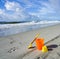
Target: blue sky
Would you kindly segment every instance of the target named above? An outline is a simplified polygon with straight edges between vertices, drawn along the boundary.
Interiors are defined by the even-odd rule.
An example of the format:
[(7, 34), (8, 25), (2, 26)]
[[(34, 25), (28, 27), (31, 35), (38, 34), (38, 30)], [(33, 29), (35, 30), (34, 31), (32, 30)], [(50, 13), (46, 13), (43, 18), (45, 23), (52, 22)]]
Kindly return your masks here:
[(0, 21), (24, 21), (27, 20), (25, 21), (38, 20), (60, 20), (60, 0), (0, 0)]

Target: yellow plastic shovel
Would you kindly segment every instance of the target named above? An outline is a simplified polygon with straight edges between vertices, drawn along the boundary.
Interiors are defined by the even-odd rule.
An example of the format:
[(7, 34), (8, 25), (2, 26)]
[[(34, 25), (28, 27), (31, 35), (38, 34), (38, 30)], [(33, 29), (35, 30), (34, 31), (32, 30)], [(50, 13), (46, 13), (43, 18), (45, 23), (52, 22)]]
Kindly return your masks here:
[(28, 48), (29, 50), (32, 46), (32, 45), (36, 39), (40, 34), (37, 34), (31, 43), (29, 44)]

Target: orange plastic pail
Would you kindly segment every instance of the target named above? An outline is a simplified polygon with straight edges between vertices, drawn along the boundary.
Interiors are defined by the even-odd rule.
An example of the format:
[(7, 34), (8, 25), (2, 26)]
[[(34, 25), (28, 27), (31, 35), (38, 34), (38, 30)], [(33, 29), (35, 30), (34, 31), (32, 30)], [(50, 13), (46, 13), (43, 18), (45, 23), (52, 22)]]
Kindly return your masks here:
[(36, 46), (38, 50), (42, 50), (42, 48), (44, 45), (44, 38), (38, 38), (34, 41), (36, 42)]

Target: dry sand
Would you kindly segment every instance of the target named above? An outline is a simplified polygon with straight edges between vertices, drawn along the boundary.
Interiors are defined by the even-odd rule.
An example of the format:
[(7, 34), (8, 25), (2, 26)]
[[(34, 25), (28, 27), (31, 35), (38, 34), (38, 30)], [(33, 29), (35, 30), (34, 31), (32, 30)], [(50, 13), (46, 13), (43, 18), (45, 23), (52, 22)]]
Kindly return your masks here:
[[(13, 35), (8, 36), (1, 38), (0, 39), (0, 59), (60, 59), (60, 24), (58, 24), (56, 25), (47, 27), (39, 29), (26, 32)], [(35, 48), (31, 49), (29, 49), (27, 48), (29, 44), (34, 38), (37, 33), (41, 34), (40, 35), (39, 37), (43, 37), (47, 46), (48, 46), (49, 51), (47, 53), (43, 53)], [(34, 43), (33, 45), (35, 45)]]

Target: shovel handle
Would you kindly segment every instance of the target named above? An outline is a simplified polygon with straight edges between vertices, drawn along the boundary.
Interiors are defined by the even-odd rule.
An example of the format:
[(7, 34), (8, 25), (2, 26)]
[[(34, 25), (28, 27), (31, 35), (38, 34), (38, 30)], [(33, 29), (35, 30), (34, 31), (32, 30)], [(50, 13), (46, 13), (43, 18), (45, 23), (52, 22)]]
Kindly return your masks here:
[(39, 35), (40, 34), (37, 34), (33, 41), (30, 43), (33, 44), (33, 43)]

